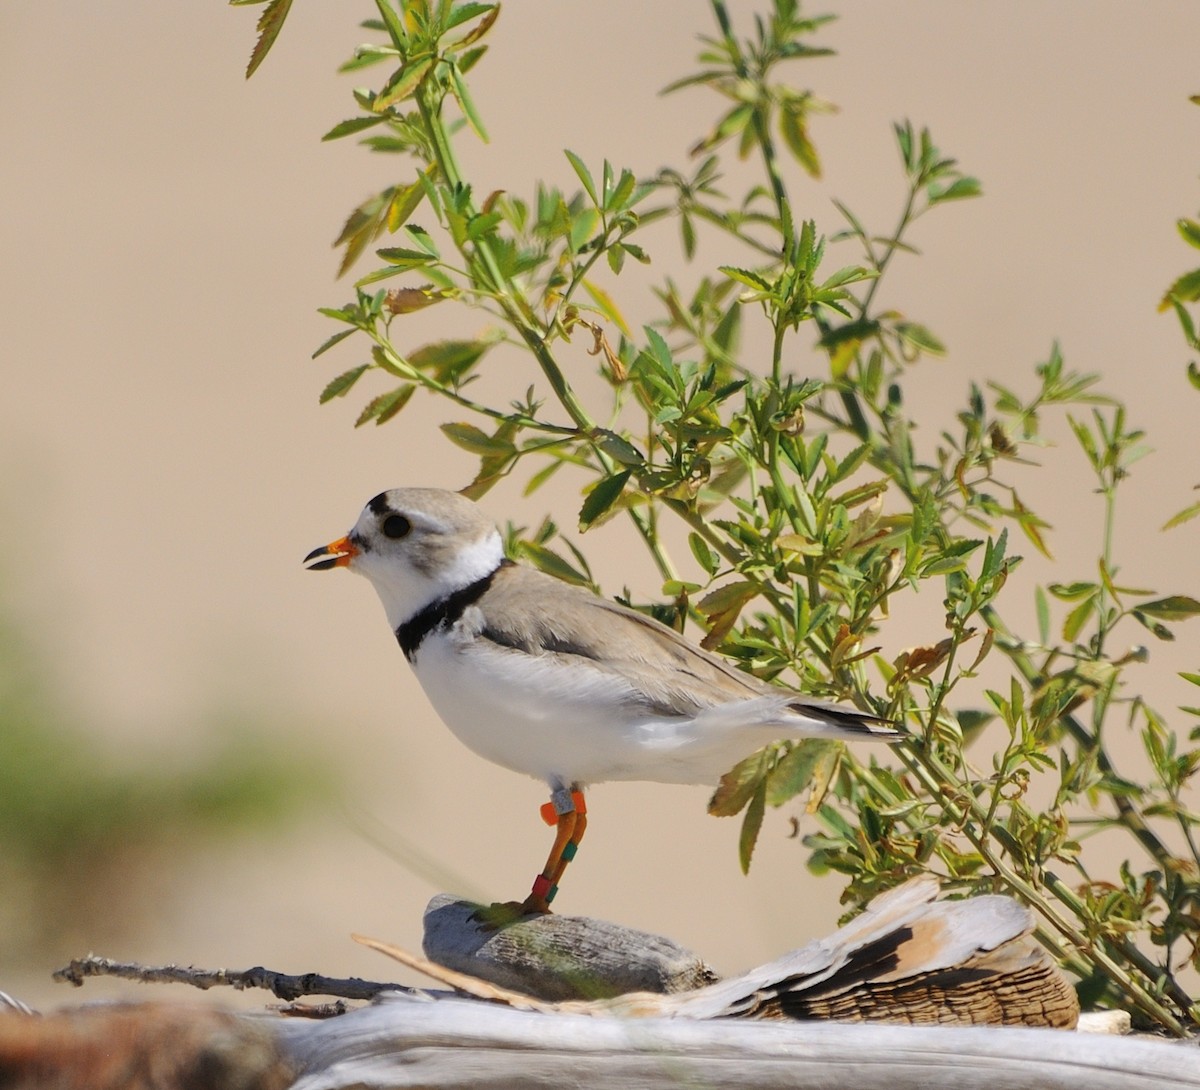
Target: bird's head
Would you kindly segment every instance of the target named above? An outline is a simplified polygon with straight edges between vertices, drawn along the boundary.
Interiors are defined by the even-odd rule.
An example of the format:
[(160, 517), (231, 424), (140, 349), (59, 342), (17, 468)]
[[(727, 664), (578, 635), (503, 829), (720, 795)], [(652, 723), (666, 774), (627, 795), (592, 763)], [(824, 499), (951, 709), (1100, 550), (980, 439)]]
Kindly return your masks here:
[(454, 492), (425, 488), (402, 488), (380, 493), (367, 504), (348, 535), (310, 552), (304, 561), (312, 571), (343, 567), (367, 577), (375, 587), (393, 630), (431, 603), (494, 572), (504, 558), (500, 533), (473, 502)]

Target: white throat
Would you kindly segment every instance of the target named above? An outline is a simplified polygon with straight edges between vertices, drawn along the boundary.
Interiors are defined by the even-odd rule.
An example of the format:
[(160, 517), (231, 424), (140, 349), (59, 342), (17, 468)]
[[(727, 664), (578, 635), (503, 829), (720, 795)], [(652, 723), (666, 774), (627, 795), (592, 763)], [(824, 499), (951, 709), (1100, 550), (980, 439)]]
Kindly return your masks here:
[(389, 625), (393, 631), (431, 604), (493, 573), (504, 559), (502, 539), (494, 528), (482, 537), (455, 550), (445, 566), (426, 571), (410, 563), (399, 564), (378, 562), (369, 554), (364, 555), (356, 566), (373, 584), (384, 608)]

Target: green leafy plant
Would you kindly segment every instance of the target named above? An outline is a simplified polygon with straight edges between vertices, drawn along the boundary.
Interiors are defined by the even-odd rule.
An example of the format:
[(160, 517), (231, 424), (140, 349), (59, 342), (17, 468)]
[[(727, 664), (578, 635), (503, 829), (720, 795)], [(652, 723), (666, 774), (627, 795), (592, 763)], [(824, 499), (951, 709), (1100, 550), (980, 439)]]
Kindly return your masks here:
[[(807, 123), (829, 104), (787, 82), (797, 60), (827, 52), (811, 41), (829, 17), (806, 17), (795, 0), (774, 0), (739, 38), (723, 0), (710, 0), (716, 31), (704, 41), (700, 70), (669, 89), (707, 88), (725, 99), (721, 115), (692, 148), (695, 169), (665, 168), (652, 178), (565, 153), (580, 188), (571, 194), (543, 184), (529, 197), (476, 194), (454, 151), (457, 138), (487, 138), (467, 81), (500, 9), (495, 4), (376, 0), (378, 44), (358, 48), (345, 69), (385, 68), (377, 90), (355, 90), (358, 112), (325, 134), (398, 156), (397, 182), (354, 209), (338, 239), (344, 272), (373, 255), (347, 303), (322, 311), (339, 326), (315, 355), (346, 342), (361, 355), (323, 389), (326, 401), (374, 383), (357, 424), (388, 422), (423, 388), (466, 417), (442, 425), (447, 440), (480, 458), (471, 496), (520, 471), (530, 492), (563, 469), (581, 482), (580, 530), (619, 515), (630, 520), (663, 579), (663, 598), (638, 606), (674, 624), (700, 623), (705, 642), (756, 675), (869, 709), (905, 725), (910, 739), (866, 761), (825, 740), (777, 744), (751, 756), (721, 780), (710, 811), (742, 815), (741, 862), (748, 869), (765, 812), (803, 794), (820, 830), (805, 838), (813, 869), (843, 872), (854, 904), (920, 871), (934, 872), (952, 890), (1006, 890), (1036, 910), (1041, 940), (1079, 977), (1084, 1001), (1119, 1004), (1177, 1035), (1200, 1014), (1177, 975), (1199, 959), (1197, 818), (1183, 799), (1200, 757), (1144, 698), (1125, 692), (1125, 670), (1142, 652), (1116, 651), (1114, 633), (1134, 627), (1160, 640), (1200, 610), (1196, 598), (1123, 585), (1112, 545), (1118, 495), (1145, 443), (1096, 376), (1071, 371), (1055, 345), (1025, 383), (974, 385), (932, 449), (919, 448), (904, 400), (907, 375), (944, 345), (923, 323), (877, 303), (879, 288), (925, 216), (981, 194), (981, 186), (909, 121), (894, 126), (902, 186), (897, 222), (881, 234), (839, 203), (842, 221), (828, 237), (788, 197), (785, 156), (814, 176), (821, 166)], [(1105, 532), (1093, 568), (1034, 591), (1037, 633), (1016, 633), (1003, 614), (1021, 546), (1047, 554), (1047, 524), (1020, 499), (1009, 468), (1028, 461), (1048, 416), (1064, 413), (1097, 484)], [(689, 293), (668, 279), (657, 291), (664, 316), (637, 332), (627, 326), (614, 284), (629, 261), (648, 262), (645, 225), (674, 219), (686, 259), (698, 257), (701, 228), (740, 242), (745, 259), (707, 271)], [(889, 606), (925, 585), (945, 602), (945, 629), (934, 641), (886, 659), (872, 639)], [(500, 345), (516, 346), (534, 359), (543, 381), (505, 406), (472, 398), (470, 385)], [(413, 345), (405, 316), (428, 306), (463, 307), (491, 315), (495, 326), (478, 338)], [(531, 536), (510, 532), (510, 548), (554, 574), (590, 584), (586, 558), (546, 523)], [(1140, 733), (1150, 771), (1143, 783), (1116, 766), (1107, 739), (1120, 719)], [(1127, 835), (1130, 857), (1111, 872), (1094, 873), (1081, 841), (1100, 828)], [(758, 165), (761, 180), (735, 199), (719, 189), (726, 146)], [(598, 364), (604, 394), (582, 397), (563, 362), (581, 340)], [(263, 12), (252, 71), (278, 34), (288, 0), (272, 0)], [(750, 322), (766, 329), (772, 350), (761, 368), (740, 354), (740, 333)], [(683, 522), (691, 555), (671, 556), (660, 531), (665, 518)], [(1187, 276), (1167, 296), (1192, 341)], [(989, 681), (982, 698), (961, 696), (984, 670)], [(833, 248), (856, 252), (845, 265), (830, 260)]]

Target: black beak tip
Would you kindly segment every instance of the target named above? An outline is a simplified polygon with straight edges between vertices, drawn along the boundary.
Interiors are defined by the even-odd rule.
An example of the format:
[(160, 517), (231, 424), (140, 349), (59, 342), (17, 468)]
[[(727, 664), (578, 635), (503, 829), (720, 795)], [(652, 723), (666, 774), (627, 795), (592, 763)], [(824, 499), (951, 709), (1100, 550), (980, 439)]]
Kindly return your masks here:
[[(304, 559), (302, 563), (307, 566), (307, 570), (317, 571), (328, 569), (336, 565), (337, 557), (331, 555), (328, 546), (321, 546), (310, 552)], [(327, 559), (317, 560), (323, 556)]]

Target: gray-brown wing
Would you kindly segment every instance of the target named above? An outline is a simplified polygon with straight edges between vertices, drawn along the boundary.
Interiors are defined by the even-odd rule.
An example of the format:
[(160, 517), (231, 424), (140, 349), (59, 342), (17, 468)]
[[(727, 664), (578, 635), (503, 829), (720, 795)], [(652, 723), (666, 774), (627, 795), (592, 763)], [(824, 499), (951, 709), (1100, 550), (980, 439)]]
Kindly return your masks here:
[[(528, 654), (553, 655), (586, 660), (592, 668), (621, 676), (639, 693), (639, 703), (661, 715), (691, 716), (704, 709), (743, 700), (782, 695), (787, 691), (764, 683), (687, 640), (676, 631), (647, 616), (527, 567), (516, 565), (500, 571), (488, 593), (486, 623), (480, 635), (501, 646)], [(797, 697), (786, 705), (794, 712), (874, 734), (888, 733), (883, 721), (847, 707)]]

